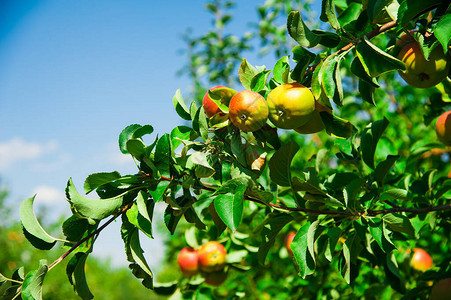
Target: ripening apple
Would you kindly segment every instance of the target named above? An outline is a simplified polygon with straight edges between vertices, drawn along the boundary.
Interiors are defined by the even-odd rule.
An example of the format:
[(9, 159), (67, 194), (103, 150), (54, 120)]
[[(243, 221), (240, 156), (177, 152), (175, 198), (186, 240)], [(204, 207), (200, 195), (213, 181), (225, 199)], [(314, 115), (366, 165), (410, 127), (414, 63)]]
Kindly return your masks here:
[(436, 126), (436, 133), (439, 140), (444, 144), (448, 146), (451, 146), (451, 111), (448, 111), (444, 113), (437, 119)]
[[(219, 114), (221, 117), (225, 117), (227, 114), (221, 111), (221, 110), (218, 106), (210, 97), (208, 91), (207, 91), (203, 98), (202, 105), (204, 109), (205, 113), (208, 118), (212, 118), (215, 114)], [(220, 88), (225, 88), (223, 97), (224, 96), (223, 100), (221, 100), (222, 103), (227, 106), (229, 101), (232, 96), (236, 91), (233, 90), (221, 85), (211, 87), (209, 91), (213, 91)]]
[(245, 132), (252, 132), (261, 129), (266, 123), (268, 116), (268, 104), (263, 96), (256, 92), (248, 90), (244, 90), (235, 94), (231, 99), (229, 105), (229, 118), (234, 126)]
[(432, 288), (429, 300), (449, 300), (451, 297), (451, 278), (445, 278), (436, 283)]
[(188, 277), (196, 275), (199, 271), (198, 258), (198, 251), (190, 247), (184, 247), (179, 253), (177, 259), (177, 261), (181, 270), (182, 274)]
[(224, 267), (226, 262), (226, 258), (227, 252), (225, 248), (221, 243), (215, 241), (211, 241), (202, 245), (198, 250), (198, 259), (199, 267), (202, 271), (206, 272), (210, 272), (222, 270)]
[(433, 261), (431, 257), (425, 250), (419, 248), (415, 248), (414, 247), (413, 252), (414, 253), (411, 260), (411, 266), (415, 269), (423, 272), (433, 267)]
[(427, 88), (432, 87), (443, 81), (448, 74), (450, 64), (450, 60), (449, 56), (445, 55), (441, 45), (437, 45), (431, 52), (428, 61), (425, 57), (419, 43), (411, 38), (408, 34), (403, 34), (397, 44), (400, 45), (404, 45), (397, 57), (406, 65), (406, 71), (399, 71), (400, 76), (411, 86), (419, 88)]
[(291, 248), (291, 244), (296, 234), (296, 232), (290, 232), (287, 236), (285, 240), (285, 246), (287, 250), (289, 255), (292, 256), (293, 256), (293, 252)]

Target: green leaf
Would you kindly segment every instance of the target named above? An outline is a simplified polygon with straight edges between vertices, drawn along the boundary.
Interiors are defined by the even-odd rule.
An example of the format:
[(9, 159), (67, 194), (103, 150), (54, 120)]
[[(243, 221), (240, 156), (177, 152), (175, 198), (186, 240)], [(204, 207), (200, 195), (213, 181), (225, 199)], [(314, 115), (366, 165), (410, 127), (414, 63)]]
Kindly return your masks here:
[(196, 176), (200, 178), (206, 178), (210, 177), (214, 175), (216, 171), (215, 170), (208, 162), (206, 154), (203, 152), (195, 152), (189, 156), (188, 161), (186, 166), (188, 169), (192, 166), (196, 166), (195, 171)]
[(88, 254), (89, 253), (77, 252), (69, 261), (66, 267), (66, 273), (68, 277), (69, 281), (74, 287), (74, 289), (78, 296), (83, 299), (90, 299), (94, 298), (88, 286), (86, 279), (85, 270), (85, 265)]
[(222, 112), (226, 113), (230, 112), (228, 106), (231, 99), (237, 92), (236, 90), (230, 88), (224, 87), (220, 87), (222, 88), (217, 88), (213, 90), (209, 90), (208, 93), (211, 100), (216, 103), (221, 110)]
[(305, 181), (306, 182), (301, 182), (301, 181), (298, 177), (294, 177), (293, 180), (292, 185), (292, 189), (293, 187), (294, 191), (305, 191), (311, 194), (314, 194), (323, 196), (327, 196), (327, 193), (323, 191), (319, 188), (315, 186), (309, 182)]
[(359, 87), (358, 85), (360, 95), (362, 99), (363, 100), (372, 105), (375, 106), (375, 98), (374, 100), (375, 87), (372, 85), (363, 80), (359, 79)]
[(90, 174), (86, 179), (84, 183), (84, 190), (86, 194), (87, 194), (99, 187), (107, 183), (109, 183), (120, 178), (121, 176), (119, 172), (115, 171), (114, 172), (106, 173), (108, 172)]
[(163, 200), (163, 196), (166, 190), (170, 183), (170, 181), (165, 181), (161, 180), (163, 181), (159, 181), (157, 185), (151, 187), (150, 186), (148, 190), (152, 197), (154, 202), (159, 202)]
[(381, 193), (380, 199), (383, 200), (389, 199), (406, 200), (410, 200), (411, 198), (412, 197), (408, 197), (408, 191), (401, 189), (394, 188)]
[(260, 92), (260, 91), (265, 89), (266, 83), (270, 73), (272, 72), (269, 70), (264, 70), (260, 72), (253, 77), (250, 84), (250, 89), (255, 92)]
[(173, 235), (177, 226), (178, 222), (179, 222), (183, 212), (174, 210), (170, 205), (168, 205), (164, 213), (164, 221), (166, 226), (172, 235)]
[(369, 167), (373, 169), (375, 168), (374, 163), (374, 157), (377, 145), (380, 138), (385, 130), (389, 124), (389, 122), (384, 116), (384, 119), (370, 123), (364, 130), (362, 134), (361, 141), (361, 151), (363, 160)]
[(302, 226), (298, 231), (291, 244), (291, 249), (293, 250), (293, 254), (296, 263), (299, 268), (299, 275), (303, 278), (313, 273), (315, 268), (315, 262), (314, 258), (309, 250), (309, 229), (312, 224), (308, 222)]
[(322, 0), (321, 13), (320, 17), (321, 21), (326, 22), (327, 22), (335, 29), (339, 29), (340, 27), (340, 23), (339, 23), (336, 15), (334, 1), (332, 0)]
[(335, 72), (339, 59), (338, 54), (332, 54), (326, 58), (322, 65), (318, 75), (320, 78), (321, 86), (326, 96), (331, 99), (334, 99), (334, 94), (336, 93), (336, 89)]
[(444, 50), (445, 55), (448, 51), (448, 46), (450, 45), (451, 35), (451, 14), (445, 14), (440, 20), (437, 24), (434, 34), (439, 42), (440, 42)]
[(135, 131), (142, 127), (141, 125), (137, 124), (133, 124), (128, 126), (120, 133), (119, 138), (119, 147), (122, 153), (124, 154), (128, 154), (129, 152), (127, 151), (126, 144), (129, 139), (133, 138), (133, 135)]
[(312, 30), (313, 33), (320, 37), (320, 39), (319, 44), (320, 44), (328, 48), (333, 48), (337, 46), (338, 46), (341, 41), (341, 40), (340, 36), (334, 33), (316, 29)]
[(27, 300), (35, 300), (42, 299), (42, 287), (45, 276), (48, 270), (47, 261), (42, 259), (40, 262), (40, 267), (36, 270), (27, 273), (23, 282), (22, 289), (22, 299)]
[(357, 51), (357, 55), (363, 67), (366, 74), (371, 77), (376, 77), (384, 73), (395, 70), (405, 70), (405, 66), (403, 62), (396, 58), (383, 51), (377, 47), (373, 44), (365, 37), (363, 41), (356, 46)]
[(325, 258), (330, 262), (332, 262), (333, 256), (334, 258), (335, 247), (341, 235), (342, 231), (339, 227), (332, 227), (327, 230), (328, 243), (325, 252)]
[[(33, 208), (33, 204), (35, 197), (34, 195), (33, 197), (25, 199), (21, 204), (19, 209), (20, 217), (24, 231), (29, 234), (25, 235), (32, 245), (39, 249), (45, 249), (47, 250), (53, 247), (58, 239), (51, 236), (44, 230), (38, 221), (34, 213)], [(33, 238), (29, 238), (31, 235)]]
[(307, 236), (307, 240), (308, 250), (312, 259), (313, 259), (313, 263), (316, 264), (315, 253), (314, 247), (314, 243), (316, 239), (316, 234), (318, 230), (319, 225), (321, 220), (318, 219), (312, 223), (308, 229)]
[(362, 4), (354, 2), (350, 2), (348, 6), (347, 4), (345, 10), (341, 13), (340, 14), (338, 20), (342, 27), (352, 22), (353, 21), (357, 20), (362, 12), (363, 8)]
[(244, 193), (246, 189), (246, 186), (241, 186), (236, 189), (234, 194), (221, 194), (217, 196), (214, 201), (214, 205), (217, 212), (222, 221), (234, 232), (240, 224), (242, 219), (243, 212), (244, 198)]
[(362, 63), (358, 57), (355, 57), (351, 64), (351, 72), (362, 80), (368, 84), (369, 84), (374, 87), (380, 87), (380, 86), (377, 81), (376, 78), (370, 76), (367, 71), (362, 64)]
[(180, 91), (178, 88), (173, 98), (173, 103), (177, 113), (178, 113), (179, 116), (185, 120), (189, 121), (191, 120), (191, 116), (188, 108), (185, 103)]
[(155, 204), (154, 204), (153, 200), (148, 197), (145, 192), (141, 191), (138, 194), (136, 202), (131, 208), (127, 210), (126, 214), (130, 223), (138, 228), (145, 234), (150, 238), (153, 238), (152, 229), (152, 218)]
[(284, 186), (291, 186), (291, 170), (290, 168), (292, 159), (299, 149), (299, 145), (293, 141), (291, 141), (279, 148), (274, 154), (269, 161), (270, 175), (272, 181), (279, 185)]
[(160, 174), (160, 176), (170, 177), (170, 168), (172, 157), (172, 148), (170, 140), (170, 136), (168, 134), (164, 134), (157, 142), (155, 150), (155, 156), (154, 163)]
[(91, 225), (88, 220), (84, 218), (80, 218), (75, 215), (73, 215), (64, 221), (62, 226), (62, 230), (65, 236), (66, 236), (66, 240), (70, 241), (77, 242), (82, 239), (85, 233), (90, 233), (96, 229), (98, 225)]
[(177, 290), (178, 286), (178, 281), (172, 281), (174, 282), (160, 283), (155, 283), (154, 286), (154, 290), (156, 294), (161, 295), (172, 295)]
[(287, 70), (289, 71), (290, 67), (289, 64), (289, 60), (288, 56), (283, 56), (277, 61), (274, 67), (273, 73), (275, 81), (281, 84), (284, 83), (286, 83), (286, 78), (284, 74), (286, 74)]
[(262, 243), (258, 250), (258, 260), (261, 265), (265, 264), (266, 257), (270, 249), (273, 245), (276, 237), (284, 226), (293, 220), (293, 217), (287, 214), (280, 213), (276, 213), (267, 217), (267, 218), (263, 226), (262, 234), (263, 238)]
[(321, 38), (312, 32), (303, 21), (300, 15), (299, 11), (291, 11), (288, 17), (287, 26), (288, 32), (292, 38), (298, 42), (302, 46), (310, 48), (315, 46), (320, 42)]
[(355, 127), (348, 121), (338, 117), (326, 111), (322, 111), (320, 114), (322, 120), (325, 126), (327, 133), (332, 136), (346, 139), (352, 136), (353, 132), (354, 134)]
[(132, 138), (134, 139), (129, 139), (126, 144), (127, 151), (135, 158), (140, 161), (146, 156), (146, 146), (141, 139), (136, 139)]
[(417, 16), (435, 6), (442, 4), (444, 0), (430, 0), (426, 1), (410, 0), (406, 0), (399, 4), (401, 5), (398, 10), (397, 22), (402, 28), (409, 22)]
[(182, 145), (182, 141), (189, 140), (194, 140), (194, 133), (190, 127), (184, 126), (176, 126), (178, 127), (174, 127), (170, 134), (171, 142), (173, 149), (177, 149), (177, 148), (181, 143)]
[(147, 134), (149, 134), (153, 133), (153, 127), (150, 125), (145, 125), (141, 126), (134, 131), (131, 138), (138, 139), (139, 139), (143, 136)]
[(71, 178), (69, 180), (66, 189), (66, 196), (68, 201), (71, 205), (71, 208), (74, 214), (84, 218), (88, 218), (96, 220), (101, 220), (105, 218), (118, 212), (123, 202), (123, 197), (118, 197), (106, 199), (89, 199), (79, 194), (74, 185)]
[(401, 232), (406, 234), (413, 238), (415, 237), (415, 231), (408, 217), (397, 213), (391, 213), (389, 214), (385, 214), (382, 218), (387, 224), (390, 229), (394, 231)]
[(258, 75), (258, 70), (253, 66), (245, 59), (244, 58), (239, 68), (239, 78), (241, 83), (246, 90), (250, 90), (251, 88), (251, 82), (253, 78), (257, 73)]
[(208, 119), (206, 115), (203, 107), (202, 106), (197, 110), (196, 114), (193, 119), (193, 129), (198, 132), (201, 137), (206, 141), (208, 140), (208, 127), (209, 129), (208, 123)]
[(393, 156), (395, 155), (388, 155), (386, 159), (378, 164), (376, 168), (374, 173), (376, 181), (379, 183), (379, 186), (383, 186), (382, 185), (387, 174), (392, 167), (400, 156), (399, 155)]
[(357, 263), (357, 258), (360, 252), (363, 248), (360, 240), (357, 233), (355, 231), (351, 236), (347, 238), (345, 243), (343, 245), (343, 254), (345, 261), (344, 271), (342, 268), (342, 276), (349, 285), (351, 282), (351, 278), (353, 278), (355, 274), (351, 274), (353, 269), (352, 270), (351, 265)]
[(151, 283), (153, 276), (152, 272), (150, 269), (144, 256), (144, 252), (141, 247), (138, 232), (137, 230), (134, 230), (131, 234), (129, 241), (130, 248), (131, 252), (131, 254), (135, 263), (141, 268), (141, 270), (145, 272), (147, 276), (144, 278), (146, 282)]
[(396, 248), (390, 240), (387, 233), (383, 222), (376, 222), (372, 220), (368, 220), (369, 227), (369, 231), (372, 237), (373, 237), (380, 247), (385, 253), (389, 253), (395, 249), (397, 249)]

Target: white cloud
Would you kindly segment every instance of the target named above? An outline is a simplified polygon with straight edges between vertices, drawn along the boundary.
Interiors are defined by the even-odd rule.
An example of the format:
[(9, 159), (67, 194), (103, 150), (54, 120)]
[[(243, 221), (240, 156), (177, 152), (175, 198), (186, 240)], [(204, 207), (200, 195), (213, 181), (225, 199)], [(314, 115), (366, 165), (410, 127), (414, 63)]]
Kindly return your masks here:
[(3, 171), (7, 169), (15, 163), (20, 161), (36, 159), (37, 158), (48, 153), (54, 152), (58, 147), (58, 142), (53, 140), (43, 144), (24, 141), (21, 137), (17, 137), (7, 141), (0, 143), (0, 171)]
[(120, 151), (118, 146), (116, 145), (118, 144), (110, 144), (107, 146), (108, 160), (112, 165), (116, 166), (133, 165), (133, 160), (130, 154), (125, 155)]
[(37, 186), (39, 187), (35, 188), (32, 194), (36, 194), (35, 203), (38, 204), (48, 204), (65, 203), (65, 197), (64, 190), (61, 190), (54, 187), (48, 186)]

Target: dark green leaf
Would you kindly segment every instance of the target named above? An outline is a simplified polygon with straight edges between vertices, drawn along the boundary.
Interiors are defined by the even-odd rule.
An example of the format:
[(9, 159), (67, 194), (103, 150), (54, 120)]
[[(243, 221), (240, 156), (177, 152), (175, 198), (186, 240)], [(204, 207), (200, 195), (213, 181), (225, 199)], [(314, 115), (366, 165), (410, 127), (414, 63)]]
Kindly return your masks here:
[(372, 85), (363, 80), (359, 79), (359, 87), (358, 85), (360, 95), (362, 99), (363, 100), (374, 106), (375, 106), (374, 94), (375, 92), (375, 87)]
[(66, 219), (63, 224), (62, 228), (64, 235), (65, 235), (67, 240), (70, 241), (76, 242), (82, 239), (85, 234), (86, 233), (96, 229), (98, 227), (95, 225), (91, 225), (88, 220), (84, 218), (80, 218), (74, 215), (73, 215)]
[(376, 222), (372, 220), (369, 220), (369, 231), (372, 237), (373, 237), (380, 247), (385, 253), (389, 253), (396, 248), (390, 240), (388, 236), (383, 222)]
[(85, 272), (85, 265), (88, 254), (89, 253), (77, 252), (70, 260), (67, 265), (66, 269), (66, 273), (68, 277), (69, 281), (74, 287), (74, 289), (78, 296), (83, 299), (90, 299), (94, 298), (87, 284)]
[(369, 76), (358, 57), (355, 57), (351, 64), (351, 69), (352, 73), (358, 77), (359, 77), (359, 80), (362, 80), (367, 83), (374, 87), (380, 87), (379, 83), (377, 82), (376, 78)]
[(161, 180), (163, 181), (159, 181), (157, 185), (151, 187), (150, 186), (148, 190), (151, 195), (153, 198), (154, 202), (159, 202), (163, 200), (163, 196), (166, 190), (170, 183), (170, 181), (165, 181)]
[(338, 117), (326, 111), (322, 111), (320, 114), (322, 120), (326, 128), (326, 132), (330, 135), (335, 137), (347, 139), (347, 138), (351, 137), (354, 131), (355, 127), (348, 121)]
[(166, 296), (174, 294), (178, 287), (178, 281), (172, 281), (174, 282), (160, 283), (155, 283), (154, 286), (154, 290), (156, 294), (161, 295), (166, 295)]
[(262, 233), (263, 237), (262, 243), (258, 250), (258, 259), (259, 263), (263, 265), (265, 263), (266, 257), (270, 249), (274, 243), (276, 237), (279, 233), (282, 228), (291, 221), (293, 220), (293, 217), (287, 214), (278, 213), (270, 215), (267, 219), (264, 225)]
[(146, 146), (141, 139), (129, 139), (126, 144), (127, 151), (135, 158), (140, 161), (146, 156)]
[(323, 22), (327, 22), (335, 29), (339, 29), (340, 27), (340, 23), (339, 23), (336, 15), (334, 1), (332, 0), (322, 0), (321, 13), (320, 18)]
[(394, 188), (386, 191), (381, 194), (380, 199), (383, 200), (389, 199), (406, 200), (410, 200), (410, 197), (408, 197), (408, 191), (401, 189)]
[(289, 60), (288, 56), (284, 56), (278, 60), (275, 65), (273, 70), (274, 78), (277, 82), (281, 84), (286, 82), (284, 79), (284, 75), (288, 69), (288, 72), (290, 68), (289, 64)]
[(164, 134), (158, 141), (156, 145), (155, 153), (155, 157), (154, 161), (155, 165), (159, 172), (161, 176), (170, 177), (170, 168), (172, 157), (172, 149), (170, 141), (170, 137), (168, 134)]
[[(24, 230), (30, 235), (34, 238), (32, 244), (39, 249), (49, 249), (53, 247), (56, 243), (57, 239), (49, 235), (42, 227), (38, 221), (34, 213), (33, 208), (33, 204), (35, 197), (34, 195), (33, 197), (25, 199), (21, 204), (19, 209), (20, 217)], [(30, 236), (26, 235), (27, 239)]]
[(177, 148), (181, 143), (182, 145), (182, 140), (194, 140), (191, 138), (195, 136), (191, 128), (186, 126), (178, 126), (174, 128), (173, 129), (170, 134), (171, 140), (171, 142), (173, 149), (177, 149)]
[(115, 171), (114, 172), (106, 173), (108, 172), (90, 174), (86, 179), (84, 183), (84, 190), (86, 194), (87, 194), (99, 187), (105, 184), (113, 181), (120, 178), (121, 176), (119, 172)]
[(391, 213), (383, 216), (382, 219), (386, 222), (388, 226), (391, 230), (404, 233), (408, 235), (413, 238), (415, 235), (415, 231), (408, 217), (397, 213)]
[(401, 2), (398, 11), (397, 19), (397, 23), (402, 27), (403, 27), (410, 21), (420, 14), (425, 12), (429, 9), (433, 7), (441, 4), (444, 0), (430, 0), (426, 1), (410, 0), (406, 0)]
[(328, 243), (324, 254), (325, 254), (326, 259), (330, 261), (331, 263), (334, 256), (335, 248), (335, 247), (341, 235), (342, 231), (339, 227), (332, 227), (327, 230)]
[(148, 198), (145, 192), (140, 191), (136, 201), (131, 208), (127, 210), (126, 214), (130, 223), (138, 228), (149, 237), (153, 239), (152, 228), (152, 219), (154, 207), (154, 203), (153, 200)]
[(363, 160), (370, 168), (374, 169), (374, 157), (377, 145), (380, 138), (385, 130), (389, 124), (389, 121), (385, 118), (378, 121), (373, 122), (367, 126), (364, 130), (362, 134), (361, 141), (361, 151)]
[(299, 149), (299, 145), (294, 141), (290, 141), (277, 150), (274, 154), (269, 161), (270, 175), (272, 181), (279, 185), (284, 186), (291, 186), (291, 170), (290, 168), (292, 159)]
[(288, 32), (292, 38), (298, 42), (302, 46), (311, 48), (317, 45), (321, 39), (321, 38), (312, 32), (303, 21), (298, 11), (291, 11), (288, 17), (287, 26)]
[(321, 30), (312, 30), (313, 33), (317, 35), (320, 39), (319, 44), (320, 44), (328, 48), (333, 48), (337, 46), (338, 46), (341, 41), (340, 36), (334, 33)]
[(376, 77), (384, 73), (395, 70), (405, 70), (405, 66), (403, 62), (396, 58), (383, 51), (377, 47), (373, 44), (365, 37), (363, 41), (356, 46), (357, 51), (357, 55), (366, 74), (370, 77)]
[(71, 205), (71, 208), (74, 214), (84, 218), (88, 218), (96, 220), (101, 220), (113, 214), (118, 212), (123, 202), (123, 197), (118, 197), (106, 199), (89, 199), (79, 194), (74, 185), (71, 178), (69, 180), (66, 189), (66, 196), (68, 201)]
[(119, 145), (120, 149), (123, 154), (128, 154), (128, 152), (126, 146), (127, 141), (132, 138), (135, 131), (142, 127), (141, 125), (137, 124), (133, 124), (128, 126), (120, 133), (119, 138)]
[(378, 182), (381, 187), (387, 174), (392, 167), (400, 156), (396, 155), (397, 156), (392, 155), (388, 155), (386, 159), (378, 164), (376, 168), (374, 173), (376, 181)]

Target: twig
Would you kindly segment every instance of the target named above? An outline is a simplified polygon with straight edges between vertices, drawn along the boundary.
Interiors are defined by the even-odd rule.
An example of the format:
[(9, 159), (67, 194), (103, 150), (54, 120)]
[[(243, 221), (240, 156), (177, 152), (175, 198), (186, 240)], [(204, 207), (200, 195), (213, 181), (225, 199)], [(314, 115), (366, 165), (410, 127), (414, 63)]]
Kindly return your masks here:
[(451, 209), (451, 203), (447, 204), (438, 206), (430, 206), (422, 208), (417, 209), (400, 207), (387, 209), (377, 210), (368, 210), (367, 213), (368, 216), (373, 216), (381, 214), (386, 214), (400, 212), (404, 212), (417, 214), (430, 212), (435, 211), (447, 210)]
[(96, 230), (81, 240), (76, 243), (75, 245), (62, 255), (56, 260), (50, 264), (48, 270), (50, 270), (75, 250), (83, 243), (95, 235), (99, 233), (107, 226), (118, 217), (128, 210), (132, 206), (134, 202), (131, 202), (126, 206), (118, 213), (114, 216), (112, 217), (106, 222)]

